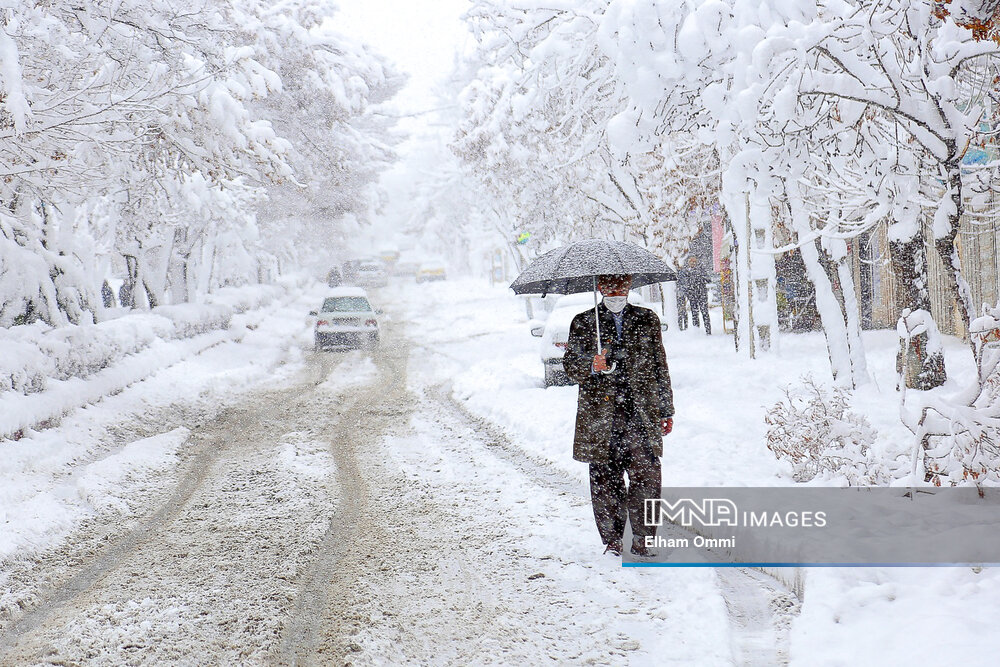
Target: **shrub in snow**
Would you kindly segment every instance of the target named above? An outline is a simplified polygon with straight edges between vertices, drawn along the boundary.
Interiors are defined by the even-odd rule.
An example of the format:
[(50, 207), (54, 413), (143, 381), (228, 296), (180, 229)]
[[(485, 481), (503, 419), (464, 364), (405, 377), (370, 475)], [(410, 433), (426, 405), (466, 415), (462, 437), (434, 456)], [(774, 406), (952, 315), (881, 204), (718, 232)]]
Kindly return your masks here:
[(236, 315), (259, 308), (280, 296), (284, 292), (281, 287), (274, 285), (256, 285), (244, 287), (224, 287), (206, 296), (205, 303), (228, 306)]
[[(46, 386), (46, 380), (53, 372), (53, 362), (38, 347), (33, 340), (17, 338), (0, 329), (0, 345), (4, 351), (0, 358), (0, 393), (7, 391), (14, 391), (24, 394), (34, 393), (44, 390)], [(20, 327), (25, 330), (34, 329), (37, 327)]]
[(85, 378), (153, 345), (158, 340), (188, 339), (211, 331), (229, 329), (235, 309), (242, 311), (260, 308), (285, 293), (285, 287), (258, 286), (222, 290), (217, 303), (161, 306), (150, 312), (132, 312), (127, 315), (95, 324), (72, 325), (52, 328), (41, 323), (0, 330), (0, 390), (28, 394), (45, 390), (49, 380), (67, 380), (73, 378)]
[(189, 338), (213, 330), (229, 328), (233, 312), (229, 306), (210, 304), (177, 304), (179, 305), (159, 306), (153, 309), (154, 313), (170, 320), (172, 324), (172, 334), (165, 337), (174, 338)]
[(109, 321), (94, 325), (68, 326), (51, 330), (37, 340), (38, 349), (51, 360), (53, 367), (51, 377), (60, 380), (86, 377), (113, 364), (125, 356), (145, 349), (158, 338), (170, 337), (173, 328), (169, 320), (149, 314), (136, 315)]
[(933, 396), (923, 409), (916, 427), (911, 427), (918, 444), (914, 449), (912, 471), (915, 478), (921, 459), (923, 463), (924, 481), (940, 486), (945, 484), (953, 486), (971, 485), (980, 486), (987, 481), (1000, 484), (1000, 302), (993, 308), (984, 307), (982, 316), (973, 320), (970, 326), (970, 334), (975, 346), (977, 369), (977, 381), (959, 394), (948, 398)]
[(889, 478), (886, 468), (875, 456), (871, 448), (877, 434), (864, 417), (849, 411), (847, 390), (841, 387), (825, 388), (819, 386), (811, 376), (804, 376), (800, 385), (784, 387), (785, 399), (775, 404), (766, 414), (765, 420), (768, 425), (767, 446), (779, 460), (787, 461), (792, 465), (793, 479), (798, 482), (808, 481), (820, 476), (827, 478), (844, 477), (849, 485), (874, 485), (887, 483)]
[(41, 325), (0, 330), (0, 344), (11, 353), (0, 356), (0, 392), (11, 391), (27, 394), (45, 390), (48, 379), (63, 380), (87, 377), (116, 363), (128, 355), (142, 351), (159, 339), (167, 340), (190, 337), (208, 331), (228, 327), (232, 312), (224, 306), (191, 306), (166, 307), (165, 313), (138, 313), (96, 324), (50, 328)]

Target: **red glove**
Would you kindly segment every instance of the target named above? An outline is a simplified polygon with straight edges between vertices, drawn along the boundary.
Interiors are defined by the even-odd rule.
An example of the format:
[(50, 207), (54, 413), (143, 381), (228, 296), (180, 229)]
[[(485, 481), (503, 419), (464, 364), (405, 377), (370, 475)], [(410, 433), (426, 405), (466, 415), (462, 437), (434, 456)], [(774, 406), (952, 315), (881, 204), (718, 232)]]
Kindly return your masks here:
[(662, 434), (665, 436), (671, 433), (673, 426), (673, 421), (672, 417), (669, 418), (661, 419), (661, 424)]

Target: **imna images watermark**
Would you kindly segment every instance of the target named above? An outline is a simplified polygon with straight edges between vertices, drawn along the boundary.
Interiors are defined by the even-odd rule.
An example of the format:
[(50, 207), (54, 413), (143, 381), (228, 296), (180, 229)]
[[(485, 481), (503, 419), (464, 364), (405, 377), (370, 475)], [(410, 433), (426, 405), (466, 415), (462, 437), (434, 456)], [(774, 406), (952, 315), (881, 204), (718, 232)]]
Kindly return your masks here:
[(663, 488), (659, 497), (644, 502), (644, 523), (657, 531), (644, 539), (653, 557), (639, 560), (626, 553), (624, 565), (815, 566), (909, 566), (1000, 565), (1000, 489), (986, 489), (982, 495), (973, 487), (940, 488), (872, 487), (790, 487)]
[(825, 511), (815, 510), (755, 511), (751, 510), (739, 511), (735, 502), (728, 498), (704, 498), (699, 500), (691, 498), (668, 499), (645, 499), (645, 514), (644, 521), (647, 526), (661, 526), (665, 519), (685, 527), (690, 527), (698, 525), (707, 527), (728, 526), (767, 527), (814, 527), (821, 528), (827, 525)]

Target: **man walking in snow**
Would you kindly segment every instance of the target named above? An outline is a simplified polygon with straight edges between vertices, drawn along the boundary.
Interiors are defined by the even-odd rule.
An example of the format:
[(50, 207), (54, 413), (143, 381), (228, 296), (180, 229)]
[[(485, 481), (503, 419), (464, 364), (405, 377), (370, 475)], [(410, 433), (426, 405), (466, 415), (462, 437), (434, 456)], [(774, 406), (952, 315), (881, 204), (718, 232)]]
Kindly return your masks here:
[[(626, 522), (630, 520), (633, 536), (631, 554), (650, 556), (645, 537), (655, 535), (656, 527), (644, 525), (644, 500), (660, 497), (662, 437), (671, 431), (674, 411), (671, 385), (658, 317), (653, 311), (626, 303), (632, 276), (599, 276), (597, 286), (604, 298), (601, 304), (576, 316), (572, 322), (563, 364), (568, 376), (579, 385), (573, 459), (589, 464), (592, 501), (596, 524), (607, 551), (620, 556)], [(596, 335), (599, 316), (601, 343), (598, 351)]]
[[(690, 304), (692, 323), (693, 328), (699, 326), (699, 315), (704, 324), (706, 334), (711, 334), (711, 323), (709, 318), (708, 301), (708, 284), (710, 280), (704, 268), (699, 265), (696, 257), (692, 255), (688, 259), (688, 266), (678, 270), (677, 290), (679, 295), (682, 294)], [(684, 323), (682, 329), (686, 327), (686, 311), (680, 296), (678, 300), (679, 319), (683, 317)]]

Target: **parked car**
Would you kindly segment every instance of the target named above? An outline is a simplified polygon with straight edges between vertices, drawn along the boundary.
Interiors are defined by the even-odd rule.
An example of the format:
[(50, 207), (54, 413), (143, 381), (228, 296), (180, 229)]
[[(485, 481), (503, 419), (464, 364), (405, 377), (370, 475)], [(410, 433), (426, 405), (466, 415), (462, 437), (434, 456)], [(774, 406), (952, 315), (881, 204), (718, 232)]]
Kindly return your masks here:
[[(567, 345), (571, 323), (576, 315), (586, 310), (594, 308), (595, 297), (593, 292), (561, 296), (555, 304), (544, 323), (539, 320), (531, 320), (531, 334), (536, 337), (541, 337), (540, 356), (544, 370), (544, 386), (572, 384), (563, 367), (563, 357)], [(629, 303), (650, 308), (650, 304), (644, 302), (635, 291), (629, 294)], [(667, 324), (661, 321), (661, 330), (667, 330)]]
[(329, 348), (349, 348), (376, 347), (379, 341), (379, 331), (378, 312), (372, 306), (364, 289), (359, 287), (340, 287), (330, 291), (324, 299), (319, 310), (310, 312), (316, 319), (314, 327), (315, 350), (319, 351)]
[(359, 263), (355, 282), (358, 286), (367, 287), (382, 287), (387, 285), (388, 281), (386, 269), (382, 263), (374, 260), (364, 260)]
[(572, 384), (563, 367), (562, 363), (568, 339), (571, 322), (576, 315), (594, 306), (594, 294), (590, 292), (560, 296), (543, 324), (536, 321), (531, 330), (532, 336), (541, 337), (540, 355), (544, 370), (544, 386)]
[(427, 281), (442, 280), (446, 280), (446, 270), (443, 262), (439, 260), (426, 260), (419, 265), (416, 271), (415, 276), (416, 282), (419, 283)]

